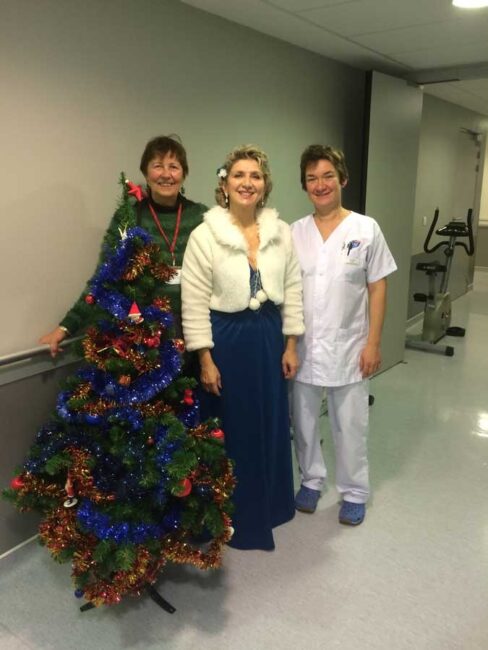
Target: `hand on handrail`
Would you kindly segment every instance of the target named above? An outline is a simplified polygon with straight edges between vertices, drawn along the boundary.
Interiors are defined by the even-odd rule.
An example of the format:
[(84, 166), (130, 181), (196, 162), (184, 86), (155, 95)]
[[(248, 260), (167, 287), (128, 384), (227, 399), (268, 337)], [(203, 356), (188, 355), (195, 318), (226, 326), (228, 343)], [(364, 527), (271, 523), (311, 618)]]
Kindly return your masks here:
[(49, 333), (43, 336), (39, 339), (39, 343), (48, 345), (50, 348), (50, 353), (53, 358), (60, 352), (63, 350), (60, 347), (60, 343), (67, 337), (67, 332), (59, 326)]
[[(12, 363), (29, 359), (35, 356), (52, 352), (49, 344), (43, 343), (43, 345), (33, 348), (5, 355), (0, 357), (0, 369)], [(74, 337), (67, 338), (58, 344), (59, 351), (62, 351), (73, 343), (83, 338), (81, 334)], [(52, 355), (54, 360), (54, 355)]]

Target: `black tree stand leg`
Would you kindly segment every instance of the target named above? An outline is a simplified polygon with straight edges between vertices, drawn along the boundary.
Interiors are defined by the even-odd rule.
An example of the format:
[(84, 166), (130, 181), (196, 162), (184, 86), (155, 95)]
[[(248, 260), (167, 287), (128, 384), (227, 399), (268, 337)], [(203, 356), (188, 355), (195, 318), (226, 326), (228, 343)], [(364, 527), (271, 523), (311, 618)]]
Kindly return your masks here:
[(153, 601), (164, 610), (169, 613), (173, 614), (176, 610), (176, 608), (163, 598), (158, 592), (152, 585), (147, 585), (146, 590)]
[(93, 609), (95, 606), (92, 602), (88, 602), (86, 603), (80, 607), (80, 611), (83, 612)]

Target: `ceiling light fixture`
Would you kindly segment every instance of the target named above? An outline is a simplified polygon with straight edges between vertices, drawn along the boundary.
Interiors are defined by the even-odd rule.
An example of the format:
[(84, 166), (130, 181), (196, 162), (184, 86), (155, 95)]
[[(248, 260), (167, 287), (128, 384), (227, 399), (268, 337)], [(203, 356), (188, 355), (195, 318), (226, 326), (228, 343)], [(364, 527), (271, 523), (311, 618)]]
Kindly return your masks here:
[(488, 7), (488, 0), (452, 0), (452, 5), (459, 8), (468, 9), (474, 9), (479, 8)]

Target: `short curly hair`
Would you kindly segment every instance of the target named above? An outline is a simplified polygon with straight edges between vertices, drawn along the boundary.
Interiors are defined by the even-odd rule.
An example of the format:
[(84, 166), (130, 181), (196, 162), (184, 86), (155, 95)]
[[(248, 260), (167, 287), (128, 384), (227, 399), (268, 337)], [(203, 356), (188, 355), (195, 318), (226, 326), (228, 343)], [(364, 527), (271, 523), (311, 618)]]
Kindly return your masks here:
[[(226, 171), (228, 176), (234, 164), (240, 160), (253, 160), (257, 162), (262, 173), (265, 185), (262, 203), (264, 207), (272, 189), (272, 183), (268, 157), (265, 152), (255, 145), (249, 144), (239, 146), (233, 149), (227, 156), (224, 163), (219, 169), (219, 171), (223, 169)], [(219, 184), (215, 190), (215, 197), (217, 204), (223, 207), (227, 207), (225, 193), (223, 188), (226, 178), (219, 177)]]
[(348, 181), (349, 175), (346, 165), (344, 153), (340, 150), (327, 145), (314, 144), (307, 147), (301, 156), (300, 165), (300, 177), (302, 189), (306, 191), (306, 170), (309, 164), (317, 162), (321, 160), (328, 160), (334, 167), (338, 174), (340, 183), (343, 184)]

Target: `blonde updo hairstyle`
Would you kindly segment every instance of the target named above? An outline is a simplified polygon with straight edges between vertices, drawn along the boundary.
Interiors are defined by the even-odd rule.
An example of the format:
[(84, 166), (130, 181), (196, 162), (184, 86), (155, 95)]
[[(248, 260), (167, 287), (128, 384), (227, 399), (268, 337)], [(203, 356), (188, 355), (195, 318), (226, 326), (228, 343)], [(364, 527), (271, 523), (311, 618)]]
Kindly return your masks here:
[(224, 168), (227, 174), (225, 178), (219, 177), (219, 182), (218, 186), (215, 190), (215, 198), (218, 205), (224, 208), (227, 208), (226, 198), (224, 190), (224, 185), (233, 166), (237, 161), (245, 159), (251, 160), (255, 160), (258, 164), (264, 180), (264, 192), (262, 201), (259, 207), (264, 207), (267, 201), (269, 195), (272, 189), (272, 182), (268, 158), (265, 152), (255, 145), (242, 145), (233, 149), (227, 156), (223, 165), (218, 169), (220, 173)]

